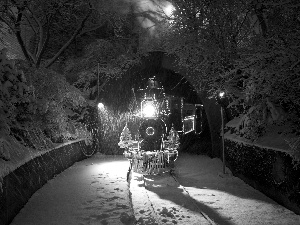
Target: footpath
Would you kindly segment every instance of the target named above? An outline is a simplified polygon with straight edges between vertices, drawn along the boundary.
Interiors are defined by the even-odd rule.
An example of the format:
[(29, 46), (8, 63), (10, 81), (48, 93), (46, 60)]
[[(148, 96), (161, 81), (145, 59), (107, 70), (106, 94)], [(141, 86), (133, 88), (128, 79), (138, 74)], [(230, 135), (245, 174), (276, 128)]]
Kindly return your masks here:
[(134, 224), (133, 212), (130, 199), (128, 182), (126, 180), (126, 173), (128, 169), (128, 161), (122, 156), (105, 156), (97, 154), (92, 157), (76, 163), (47, 183), (33, 195), (26, 205), (14, 219), (11, 225), (100, 225), (124, 225), (129, 225)]
[(127, 173), (129, 162), (122, 156), (105, 156), (97, 154), (91, 158), (78, 162), (51, 180), (35, 193), (10, 225), (124, 225), (172, 225), (176, 224), (181, 225), (261, 225), (265, 224), (272, 225), (300, 225), (300, 216), (280, 205), (248, 185), (238, 178), (231, 175), (230, 171), (226, 168), (227, 175), (222, 177), (222, 163), (220, 159), (212, 159), (206, 156), (201, 156), (185, 154), (180, 154), (175, 163), (175, 175), (173, 176), (168, 173), (154, 176), (149, 175), (145, 176), (133, 173), (131, 183), (127, 182)]

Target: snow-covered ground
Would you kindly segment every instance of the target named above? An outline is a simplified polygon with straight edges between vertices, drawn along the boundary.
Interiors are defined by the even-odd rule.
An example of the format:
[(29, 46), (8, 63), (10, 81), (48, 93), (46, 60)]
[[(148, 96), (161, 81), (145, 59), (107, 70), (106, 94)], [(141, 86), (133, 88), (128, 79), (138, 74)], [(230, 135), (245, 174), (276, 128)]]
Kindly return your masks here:
[[(96, 154), (95, 156), (77, 163), (51, 180), (35, 193), (26, 205), (15, 218), (11, 225), (67, 225), (110, 224), (135, 224), (134, 216), (138, 224), (211, 224), (230, 225), (261, 224), (300, 225), (300, 216), (285, 208), (246, 184), (238, 178), (228, 175), (222, 176), (222, 162), (218, 159), (212, 159), (206, 156), (180, 154), (176, 162), (176, 171), (175, 178), (167, 174), (152, 176), (148, 175), (144, 178), (138, 174), (134, 173), (129, 186), (126, 180), (126, 175), (128, 167), (128, 161), (121, 156), (112, 157)], [(231, 172), (227, 169), (228, 174)]]
[[(278, 204), (260, 192), (245, 183), (239, 178), (232, 176), (223, 176), (222, 172), (222, 163), (220, 159), (211, 159), (205, 156), (185, 155), (181, 155), (176, 165), (179, 171), (178, 181), (195, 201), (199, 208), (214, 221), (219, 224), (225, 225), (234, 224), (242, 225), (247, 224), (259, 225), (260, 224), (280, 224), (293, 225), (300, 224), (300, 216)], [(226, 168), (226, 173), (231, 174), (230, 170)]]
[(92, 157), (75, 164), (48, 182), (34, 194), (25, 206), (15, 218), (11, 224), (14, 225), (85, 225), (94, 224), (133, 224), (129, 221), (133, 219), (132, 209), (129, 198), (128, 184), (126, 180), (126, 172), (128, 168), (128, 162), (122, 156), (114, 157), (108, 157), (100, 155), (96, 155)]

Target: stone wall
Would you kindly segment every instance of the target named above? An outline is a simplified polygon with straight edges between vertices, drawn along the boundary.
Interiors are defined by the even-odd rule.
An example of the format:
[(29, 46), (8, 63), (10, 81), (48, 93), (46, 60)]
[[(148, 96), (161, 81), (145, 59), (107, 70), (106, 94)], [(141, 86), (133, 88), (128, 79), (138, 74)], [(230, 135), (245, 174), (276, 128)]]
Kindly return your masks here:
[(86, 158), (82, 151), (87, 152), (87, 147), (84, 141), (78, 141), (52, 150), (27, 162), (10, 173), (3, 178), (3, 192), (0, 192), (0, 225), (9, 225), (13, 219), (24, 206), (33, 194), (49, 180), (78, 161), (80, 161)]
[(294, 166), (292, 156), (285, 152), (246, 144), (227, 139), (225, 139), (225, 154), (226, 166), (232, 171), (233, 175), (238, 177), (245, 181), (245, 182), (287, 208), (293, 211), (297, 214), (300, 214), (300, 164), (298, 167)]

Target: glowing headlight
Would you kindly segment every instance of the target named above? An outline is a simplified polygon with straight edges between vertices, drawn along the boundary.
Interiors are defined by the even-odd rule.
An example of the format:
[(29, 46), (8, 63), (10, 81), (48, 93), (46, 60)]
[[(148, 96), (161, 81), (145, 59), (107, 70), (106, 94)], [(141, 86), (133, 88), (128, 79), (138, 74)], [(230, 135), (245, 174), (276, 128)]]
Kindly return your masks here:
[(143, 116), (148, 117), (154, 117), (156, 114), (156, 110), (155, 106), (151, 103), (145, 103), (147, 104), (143, 105)]

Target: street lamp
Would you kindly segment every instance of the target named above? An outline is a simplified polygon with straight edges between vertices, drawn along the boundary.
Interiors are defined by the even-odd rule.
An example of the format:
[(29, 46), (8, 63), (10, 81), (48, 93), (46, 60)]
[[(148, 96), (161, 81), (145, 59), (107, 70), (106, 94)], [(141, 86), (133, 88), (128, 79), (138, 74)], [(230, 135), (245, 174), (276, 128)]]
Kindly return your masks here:
[(99, 110), (100, 110), (104, 108), (104, 104), (100, 102), (99, 102), (97, 106)]
[(224, 107), (224, 101), (225, 93), (224, 91), (220, 91), (219, 94), (218, 103), (220, 104), (221, 108), (221, 123), (222, 121), (221, 127), (222, 143), (222, 153), (223, 169), (223, 174), (225, 174), (225, 153), (224, 136), (224, 110), (223, 105)]
[(225, 96), (225, 92), (223, 91), (222, 90), (219, 94), (219, 96), (221, 99)]
[[(97, 106), (98, 111), (97, 109), (97, 127), (98, 125), (97, 130), (97, 149), (98, 147), (97, 151), (99, 152), (100, 150), (100, 121), (101, 117), (100, 119), (99, 111), (101, 111), (104, 107), (103, 103), (99, 102), (98, 103)], [(99, 63), (97, 63), (97, 102), (98, 100), (99, 101), (100, 93), (100, 86), (99, 69)]]
[(106, 110), (104, 104), (102, 102), (98, 102), (97, 105), (97, 127), (98, 125), (97, 132), (97, 141), (98, 151), (99, 153), (101, 148), (100, 143), (101, 145), (100, 141), (102, 136), (102, 132), (103, 126), (102, 127), (103, 118), (105, 111)]

